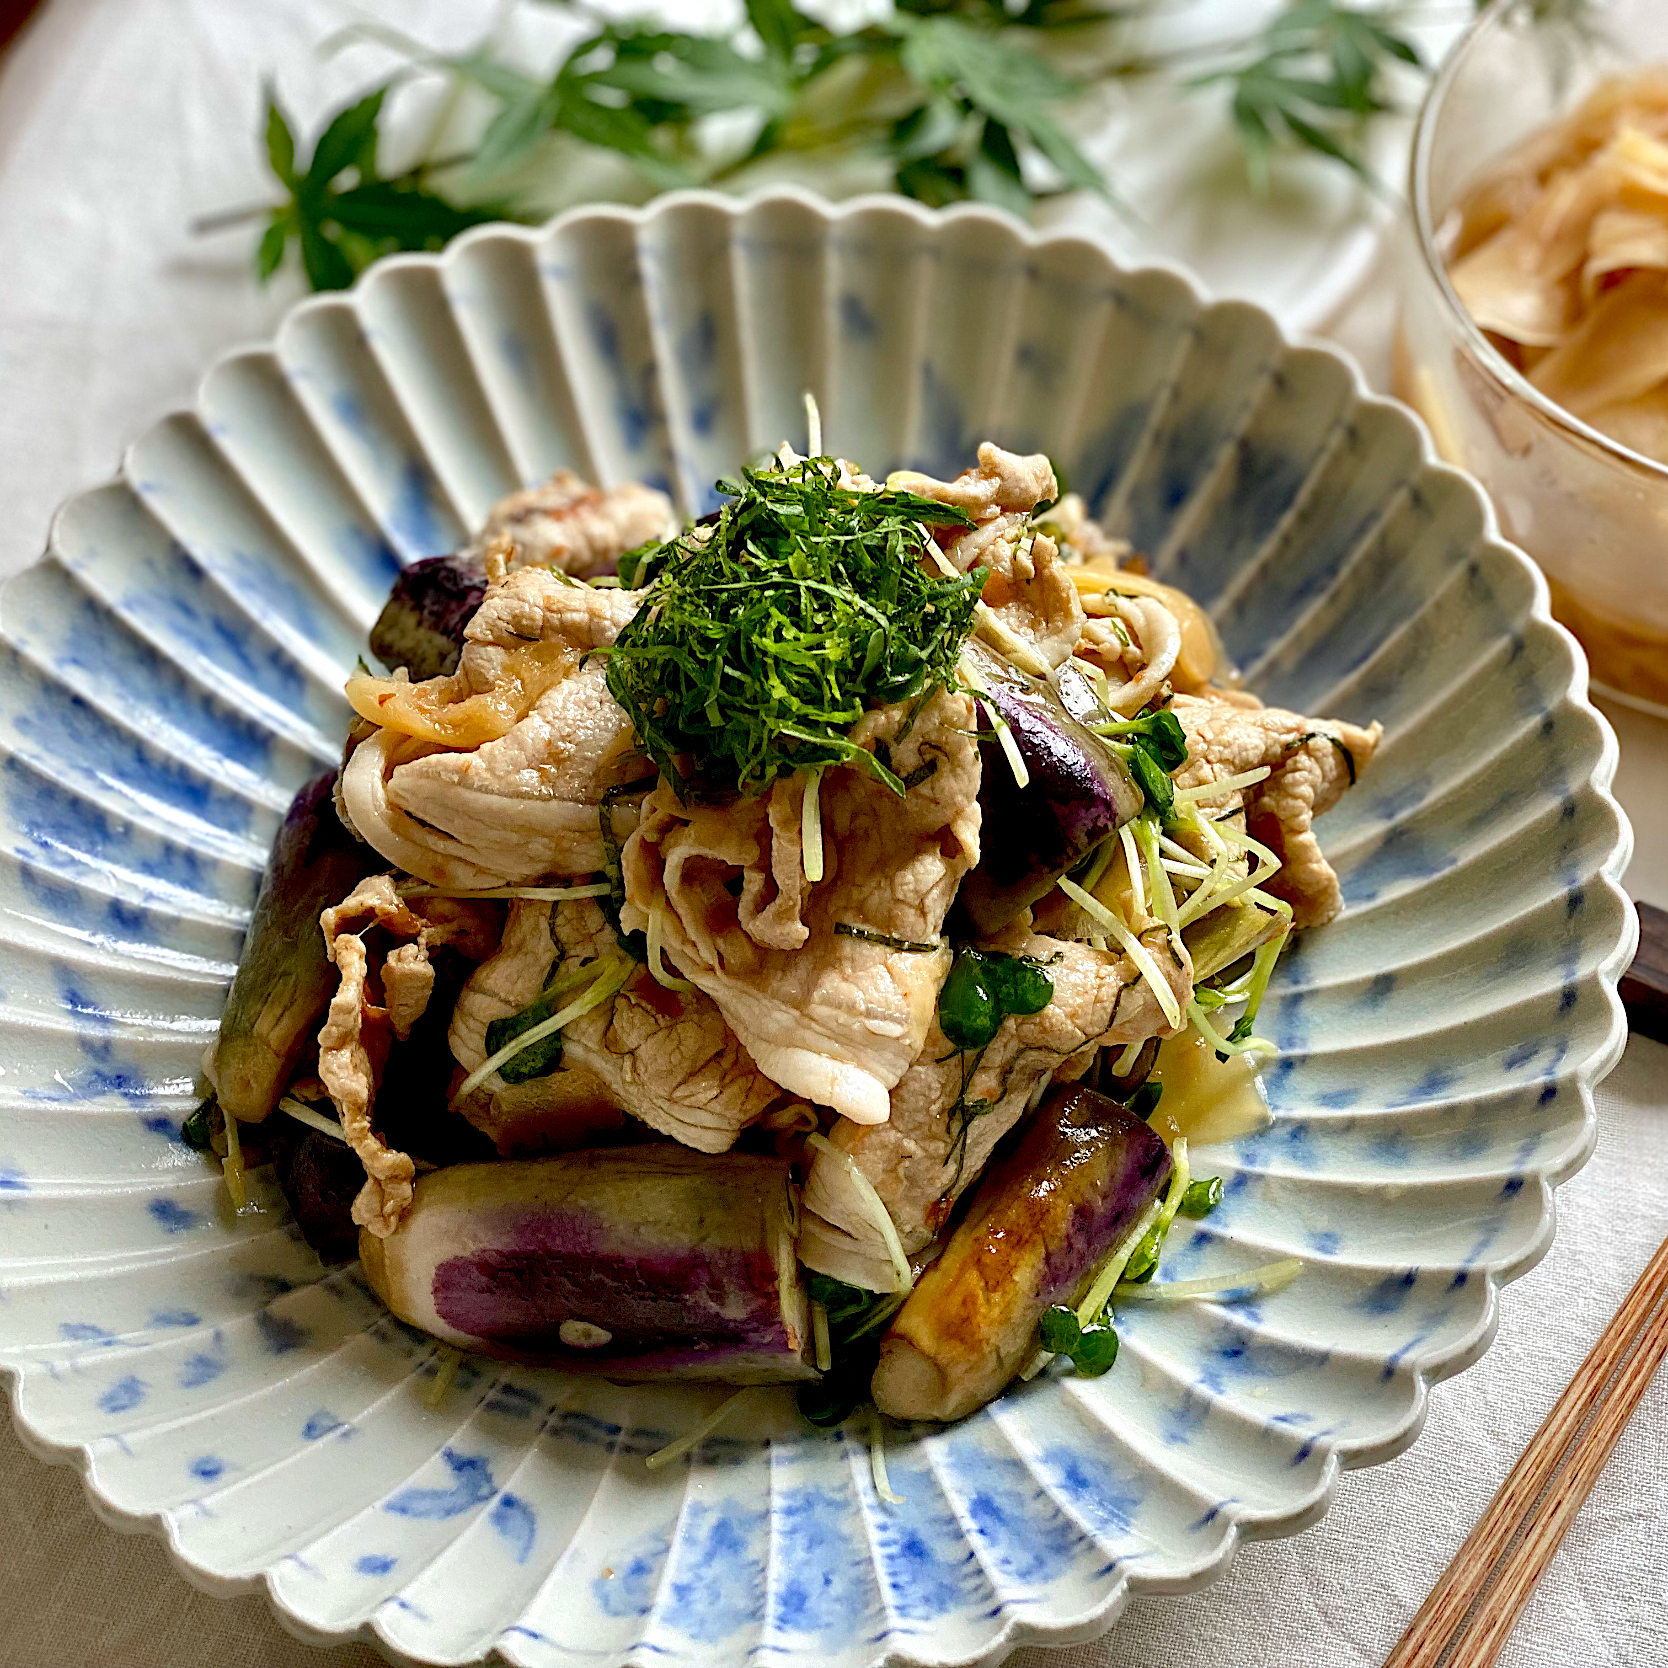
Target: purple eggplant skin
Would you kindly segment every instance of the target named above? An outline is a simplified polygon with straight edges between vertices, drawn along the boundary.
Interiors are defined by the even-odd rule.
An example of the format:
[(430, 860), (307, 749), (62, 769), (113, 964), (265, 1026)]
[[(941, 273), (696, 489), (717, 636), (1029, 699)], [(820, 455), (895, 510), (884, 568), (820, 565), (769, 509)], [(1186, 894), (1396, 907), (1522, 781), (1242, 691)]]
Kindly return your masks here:
[(1169, 1182), (1172, 1166), (1167, 1146), (1149, 1126), (1117, 1103), (1079, 1086), (1054, 1089), (1023, 1128), (1019, 1141), (986, 1170), (965, 1217), (940, 1257), (922, 1276), (882, 1341), (871, 1390), (879, 1411), (899, 1419), (949, 1421), (964, 1417), (997, 1396), (1035, 1352), (1041, 1317), (1052, 1304), (1081, 1302), (1097, 1268)]
[(337, 981), (318, 925), (321, 910), (344, 899), (360, 880), (387, 867), (375, 851), (347, 833), (333, 805), (334, 772), (307, 782), (296, 795), (279, 830), (267, 862), (217, 1038), (206, 1071), (223, 1111), (245, 1122), (258, 1122), (271, 1112), (312, 1045)]
[(395, 581), (388, 600), (370, 631), (370, 651), (392, 671), (404, 668), (415, 682), (456, 671), (464, 641), (465, 628), (485, 598), (486, 586), (484, 560), (468, 552), (420, 560), (405, 569)]
[(807, 1304), (798, 1276), (789, 1163), (778, 1157), (741, 1153), (708, 1156), (668, 1143), (449, 1167), (420, 1177), (411, 1209), (391, 1237), (361, 1233), (360, 1258), (369, 1283), (397, 1317), (448, 1342), (496, 1356), (627, 1380), (691, 1378), (746, 1384), (791, 1382), (816, 1376), (804, 1356)]
[(304, 1239), (323, 1261), (334, 1264), (350, 1261), (357, 1255), (358, 1227), (352, 1222), (351, 1207), (366, 1178), (357, 1154), (347, 1144), (283, 1117), (272, 1121), (287, 1126), (273, 1153), (276, 1177)]
[(1072, 713), (1053, 684), (1020, 671), (980, 642), (967, 645), (1027, 769), (1029, 784), (1021, 789), (1004, 751), (994, 736), (981, 739), (982, 772), (980, 862), (962, 883), (957, 903), (975, 937), (994, 935), (1054, 887), (1058, 879), (1143, 808), (1144, 796), (1119, 757)]

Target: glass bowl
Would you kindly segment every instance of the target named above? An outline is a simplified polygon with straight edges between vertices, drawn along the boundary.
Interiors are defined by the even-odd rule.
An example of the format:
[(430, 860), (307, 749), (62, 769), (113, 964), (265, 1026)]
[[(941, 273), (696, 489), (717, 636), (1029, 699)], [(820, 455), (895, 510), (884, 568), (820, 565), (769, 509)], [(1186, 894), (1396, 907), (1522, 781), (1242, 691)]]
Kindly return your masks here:
[(1473, 182), (1506, 152), (1575, 105), (1602, 76), (1668, 60), (1668, 6), (1661, 0), (1590, 0), (1581, 13), (1593, 26), (1580, 32), (1549, 18), (1547, 0), (1496, 0), (1456, 47), (1433, 81), (1417, 123), (1411, 163), (1410, 234), (1404, 241), (1402, 305), (1394, 359), (1395, 392), (1424, 416), (1440, 454), (1477, 477), (1492, 496), (1505, 533), (1534, 556), (1549, 580), (1554, 612), (1583, 642), (1596, 682), (1632, 701), (1668, 708), (1668, 468), (1607, 437), (1546, 398), (1495, 348), (1468, 315), (1448, 278), (1445, 247), (1453, 210)]

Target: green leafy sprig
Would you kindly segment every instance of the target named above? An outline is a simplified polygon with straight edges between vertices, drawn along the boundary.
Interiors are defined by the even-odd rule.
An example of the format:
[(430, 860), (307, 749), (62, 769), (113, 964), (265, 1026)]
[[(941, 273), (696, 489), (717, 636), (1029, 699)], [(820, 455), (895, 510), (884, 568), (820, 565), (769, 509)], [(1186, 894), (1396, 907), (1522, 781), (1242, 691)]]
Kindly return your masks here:
[(298, 242), (307, 279), (314, 290), (343, 289), (374, 259), (397, 250), (437, 250), (466, 227), (505, 217), (504, 205), (457, 206), (425, 187), (422, 168), (387, 179), (377, 169), (378, 122), (388, 90), (385, 85), (336, 113), (318, 139), (306, 164), (299, 159), (292, 126), (272, 91), (268, 90), (265, 138), (268, 162), (289, 199), (271, 211), (257, 249), (256, 268), (263, 282), (278, 269), (292, 240)]
[(1134, 719), (1093, 725), (1094, 732), (1109, 741), (1124, 760), (1144, 794), (1150, 811), (1162, 820), (1169, 816), (1174, 807), (1175, 787), (1171, 776), (1188, 761), (1186, 733), (1173, 712), (1163, 708), (1142, 713)]
[(924, 567), (929, 526), (971, 527), (965, 512), (904, 491), (859, 492), (841, 485), (837, 461), (823, 457), (743, 471), (741, 479), (718, 483), (729, 500), (712, 525), (689, 528), (648, 561), (653, 577), (643, 604), (607, 652), (607, 687), (633, 722), (641, 745), (682, 798), (762, 793), (780, 777), (842, 763), (859, 765), (902, 796), (906, 786), (875, 754), (850, 740), (849, 731), (868, 709), (919, 700), (948, 685), (971, 627), (985, 572), (942, 579)]
[[(494, 112), (472, 146), (387, 177), (378, 170), (377, 136), (393, 80), (333, 113), (305, 165), (276, 97), (267, 97), (267, 159), (285, 200), (204, 219), (203, 230), (262, 219), (256, 269), (266, 278), (296, 245), (313, 288), (342, 288), (375, 257), (395, 249), (437, 249), (464, 228), (488, 219), (537, 219), (596, 187), (566, 188), (576, 157), (605, 156), (624, 166), (617, 195), (691, 185), (746, 186), (766, 164), (777, 174), (856, 160), (888, 177), (897, 191), (934, 205), (974, 198), (1026, 213), (1041, 199), (1076, 190), (1113, 197), (1113, 186), (1070, 134), (1074, 112), (1095, 85), (1157, 80), (1184, 98), (1203, 88), (1223, 96), (1254, 183), (1266, 184), (1277, 151), (1308, 151), (1366, 176), (1365, 139), (1373, 120), (1398, 104), (1398, 80), (1423, 69), (1407, 30), (1412, 0), (1293, 0), (1261, 28), (1170, 50), (1143, 51), (1130, 29), (1190, 0), (904, 0), (886, 19), (836, 31), (787, 0), (747, 0), (748, 31), (705, 35), (640, 20), (597, 22), (548, 75), (533, 75), (482, 47), (446, 55), (383, 31), (361, 31), (399, 50), (409, 61), (398, 77), (435, 73), (487, 95)], [(1593, 0), (1537, 0), (1525, 9), (1535, 25), (1566, 35), (1586, 28)]]
[(1231, 113), (1255, 187), (1267, 190), (1271, 156), (1279, 140), (1290, 140), (1345, 166), (1364, 178), (1370, 178), (1362, 147), (1369, 120), (1394, 108), (1388, 84), (1395, 64), (1423, 68), (1419, 50), (1394, 26), (1398, 7), (1353, 8), (1333, 0), (1296, 0), (1264, 30), (1259, 50), (1250, 59), (1206, 72), (1195, 79), (1195, 86), (1225, 83), (1231, 88)]

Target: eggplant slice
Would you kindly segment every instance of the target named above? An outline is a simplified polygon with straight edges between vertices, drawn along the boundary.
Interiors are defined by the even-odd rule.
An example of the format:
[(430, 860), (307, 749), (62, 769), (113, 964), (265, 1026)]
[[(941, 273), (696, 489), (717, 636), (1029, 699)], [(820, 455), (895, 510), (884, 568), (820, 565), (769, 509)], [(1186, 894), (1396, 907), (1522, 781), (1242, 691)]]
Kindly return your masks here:
[(414, 682), (455, 672), (460, 658), (466, 626), (484, 600), (487, 584), (484, 560), (470, 551), (421, 560), (404, 569), (395, 580), (388, 600), (371, 629), (368, 640), (371, 651), (392, 672), (404, 667)]
[(1059, 879), (1143, 808), (1144, 794), (1116, 753), (1073, 714), (1056, 685), (1022, 672), (977, 640), (966, 647), (1027, 769), (1029, 783), (1022, 789), (997, 739), (981, 738), (982, 767), (980, 863), (962, 883), (957, 902), (979, 939), (995, 934), (1053, 888)]
[(345, 830), (333, 806), (334, 771), (307, 782), (292, 801), (269, 856), (218, 1035), (205, 1071), (224, 1112), (244, 1122), (259, 1122), (271, 1113), (313, 1043), (337, 983), (319, 927), (320, 912), (349, 894), (362, 879), (386, 867), (379, 855)]
[(1038, 1324), (1050, 1305), (1080, 1301), (1098, 1267), (1168, 1182), (1172, 1168), (1168, 1147), (1148, 1125), (1117, 1103), (1079, 1086), (1054, 1089), (1029, 1120), (1016, 1144), (991, 1164), (973, 1197), (968, 1215), (902, 1307), (883, 1341), (871, 1388), (877, 1408), (895, 1418), (946, 1421), (962, 1418), (997, 1396), (1036, 1351)]
[(754, 1384), (808, 1380), (816, 1374), (804, 1358), (807, 1305), (797, 1269), (788, 1161), (740, 1152), (712, 1156), (669, 1144), (452, 1166), (419, 1178), (411, 1209), (393, 1236), (361, 1235), (360, 1256), (369, 1282), (397, 1317), (451, 1343), (502, 1357), (631, 1380), (677, 1377)]

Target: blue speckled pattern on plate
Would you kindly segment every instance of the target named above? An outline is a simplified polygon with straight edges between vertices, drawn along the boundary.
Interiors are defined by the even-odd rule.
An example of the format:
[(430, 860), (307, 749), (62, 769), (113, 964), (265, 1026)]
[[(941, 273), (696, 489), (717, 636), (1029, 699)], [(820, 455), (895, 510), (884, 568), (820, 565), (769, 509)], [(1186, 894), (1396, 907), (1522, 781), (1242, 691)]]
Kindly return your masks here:
[[(1498, 1289), (1550, 1244), (1553, 1186), (1580, 1166), (1593, 1140), (1592, 1088), (1623, 1044), (1614, 986), (1635, 929), (1618, 882), (1630, 837), (1609, 792), (1615, 741), (1585, 699), (1586, 671), (1529, 562), (1498, 541), (1479, 491), (1431, 458), (1416, 424), (1327, 350), (1291, 345), (1256, 307), (1205, 303), (1178, 273), (1121, 270), (1089, 242), (1032, 238), (997, 214), (774, 194), (748, 202), (676, 195), (643, 212), (584, 210), (539, 231), (487, 228), (441, 256), (391, 259), (352, 292), (299, 306), (271, 349), (233, 355), (210, 371), (197, 406), (146, 433), (112, 482), (64, 507), (44, 560), (5, 588), (0, 693), (0, 1344), (24, 1437), (46, 1458), (75, 1460), (111, 1521), (156, 1527), (193, 1580), (226, 1591), (263, 1581), (287, 1624), (317, 1640), (364, 1631), (426, 1662), (501, 1654), (524, 1665), (992, 1663), (1018, 1642), (1079, 1640), (1105, 1630), (1130, 1591), (1192, 1586), (1222, 1571), (1240, 1535), (1294, 1532), (1322, 1514), (1338, 1468), (1389, 1458), (1418, 1432), (1427, 1387), (1487, 1347)], [(339, 687), (397, 567), (456, 545), (497, 497), (566, 464), (598, 479), (660, 482), (696, 512), (742, 456), (804, 433), (801, 390), (816, 391), (830, 444), (872, 468), (958, 469), (979, 437), (1051, 453), (1107, 520), (1209, 607), (1252, 684), (1271, 701), (1387, 728), (1370, 775), (1320, 827), (1349, 909), (1284, 960), (1266, 1016), (1283, 1052), (1266, 1075), (1273, 1125), (1195, 1161), (1228, 1181), (1222, 1208), (1171, 1238), (1164, 1279), (1301, 1256), (1297, 1283), (1260, 1303), (1129, 1309), (1117, 1369), (1098, 1381), (1043, 1377), (954, 1429), (891, 1434), (896, 1508), (878, 1501), (860, 1431), (811, 1432), (779, 1392), (667, 1474), (640, 1461), (715, 1404), (723, 1390), (610, 1386), (469, 1360), (438, 1407), (426, 1405), (436, 1346), (386, 1316), (354, 1269), (323, 1271), (259, 1174), (260, 1215), (231, 1217), (215, 1171), (178, 1140), (270, 838), (294, 787), (337, 755), (348, 712)]]

